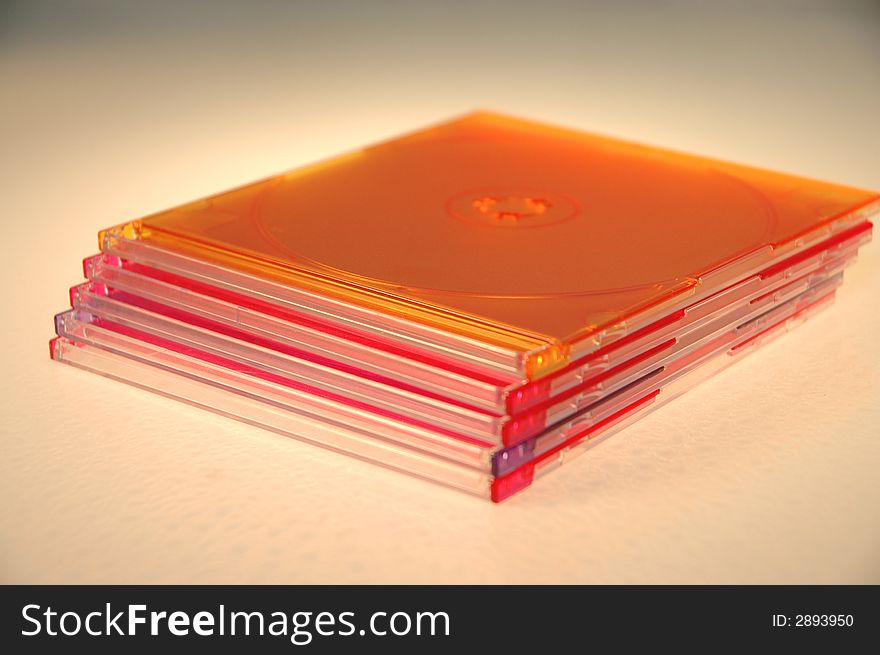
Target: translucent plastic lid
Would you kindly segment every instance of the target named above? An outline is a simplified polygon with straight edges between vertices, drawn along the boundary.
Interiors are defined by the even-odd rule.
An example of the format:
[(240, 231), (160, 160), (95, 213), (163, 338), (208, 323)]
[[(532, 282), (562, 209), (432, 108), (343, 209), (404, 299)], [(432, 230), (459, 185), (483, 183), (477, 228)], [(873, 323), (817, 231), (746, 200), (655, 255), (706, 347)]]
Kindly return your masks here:
[(877, 208), (877, 193), (642, 146), (486, 113), (479, 113), (160, 213), (115, 229), (119, 233), (173, 251), (315, 292), (520, 354), (528, 377), (538, 377), (559, 366), (634, 316), (662, 312), (707, 280), (728, 282), (786, 251), (864, 219)]

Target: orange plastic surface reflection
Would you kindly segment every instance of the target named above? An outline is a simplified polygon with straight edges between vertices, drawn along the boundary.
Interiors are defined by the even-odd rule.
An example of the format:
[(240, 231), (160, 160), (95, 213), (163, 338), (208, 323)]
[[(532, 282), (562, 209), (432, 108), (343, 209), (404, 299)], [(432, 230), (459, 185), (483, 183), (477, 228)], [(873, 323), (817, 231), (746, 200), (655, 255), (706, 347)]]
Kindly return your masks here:
[(871, 192), (681, 154), (486, 113), (479, 113), (142, 219), (138, 236), (166, 248), (278, 279), (515, 350), (533, 353), (532, 373), (564, 363), (569, 345), (636, 313), (692, 290), (706, 274), (750, 256), (763, 261), (817, 231), (846, 222), (855, 210), (878, 198)]

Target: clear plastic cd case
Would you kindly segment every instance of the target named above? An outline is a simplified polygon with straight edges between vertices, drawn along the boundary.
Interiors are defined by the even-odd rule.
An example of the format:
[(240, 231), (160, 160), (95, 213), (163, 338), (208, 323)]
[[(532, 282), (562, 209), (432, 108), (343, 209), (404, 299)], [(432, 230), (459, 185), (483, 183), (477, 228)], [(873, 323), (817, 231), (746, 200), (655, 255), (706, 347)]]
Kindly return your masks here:
[(644, 393), (631, 402), (618, 406), (598, 421), (548, 445), (524, 463), (495, 475), (486, 468), (487, 450), (459, 440), (445, 441), (446, 453), (442, 457), (431, 442), (429, 453), (423, 449), (426, 431), (397, 432), (402, 424), (353, 412), (335, 413), (341, 406), (319, 396), (289, 393), (285, 385), (199, 358), (93, 325), (90, 318), (71, 310), (57, 316), (59, 336), (49, 342), (52, 358), (289, 436), (501, 502), (529, 485), (535, 478), (640, 417), (691, 388), (697, 382), (733, 363), (739, 355), (792, 327), (833, 301), (833, 291), (790, 308), (789, 312), (754, 323), (747, 332), (700, 365), (683, 366), (663, 387)]
[(195, 324), (180, 319), (192, 317), (175, 313), (166, 315), (164, 306), (140, 303), (138, 299), (91, 282), (72, 288), (73, 306), (91, 313), (120, 330), (136, 331), (141, 338), (173, 342), (184, 348), (195, 349), (228, 362), (284, 377), (303, 391), (331, 394), (372, 409), (434, 426), (455, 435), (500, 444), (513, 445), (539, 433), (642, 377), (644, 369), (654, 370), (704, 346), (771, 308), (828, 279), (834, 279), (842, 262), (837, 266), (821, 269), (757, 297), (729, 315), (692, 325), (677, 338), (670, 338), (626, 362), (588, 379), (582, 384), (554, 397), (546, 404), (517, 415), (501, 415), (476, 409), (460, 399), (449, 399), (433, 394), (427, 395), (414, 387), (391, 384), (385, 379), (364, 375), (352, 368), (335, 366), (329, 361), (305, 357), (272, 341), (257, 339), (236, 329), (226, 329), (200, 320)]

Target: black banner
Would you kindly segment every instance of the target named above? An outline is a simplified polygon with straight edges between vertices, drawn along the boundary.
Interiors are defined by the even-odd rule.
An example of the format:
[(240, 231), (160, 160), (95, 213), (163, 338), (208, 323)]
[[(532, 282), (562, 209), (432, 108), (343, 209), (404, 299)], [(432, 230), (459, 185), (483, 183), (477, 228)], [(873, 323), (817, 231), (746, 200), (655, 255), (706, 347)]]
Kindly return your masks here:
[(877, 587), (521, 587), (505, 587), (229, 586), (173, 587), (46, 586), (10, 587), (2, 591), (2, 641), (6, 652), (61, 652), (73, 648), (94, 652), (120, 652), (138, 646), (174, 652), (228, 645), (250, 652), (336, 652), (367, 647), (396, 652), (448, 652), (450, 648), (493, 648), (516, 652), (609, 647), (629, 649), (656, 642), (657, 647), (700, 647), (815, 645), (843, 646), (876, 642), (880, 634), (880, 592)]

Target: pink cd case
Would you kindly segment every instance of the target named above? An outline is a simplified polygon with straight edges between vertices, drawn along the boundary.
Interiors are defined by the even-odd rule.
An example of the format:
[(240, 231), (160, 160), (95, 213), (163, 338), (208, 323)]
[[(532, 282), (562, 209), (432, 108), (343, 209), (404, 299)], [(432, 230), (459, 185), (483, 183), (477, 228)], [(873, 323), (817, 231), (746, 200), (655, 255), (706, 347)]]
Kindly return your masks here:
[(50, 355), (57, 360), (289, 436), (500, 502), (531, 484), (535, 479), (644, 415), (738, 360), (740, 356), (800, 323), (834, 301), (832, 284), (800, 299), (743, 326), (738, 338), (711, 352), (682, 363), (661, 387), (645, 392), (592, 424), (553, 442), (528, 461), (500, 475), (493, 475), (487, 450), (460, 440), (449, 440), (443, 457), (432, 442), (428, 450), (414, 445), (425, 442), (423, 429), (382, 416), (375, 417), (320, 395), (293, 393), (286, 384), (195, 355), (168, 348), (95, 324), (93, 317), (76, 309), (57, 315), (58, 336), (50, 342)]

